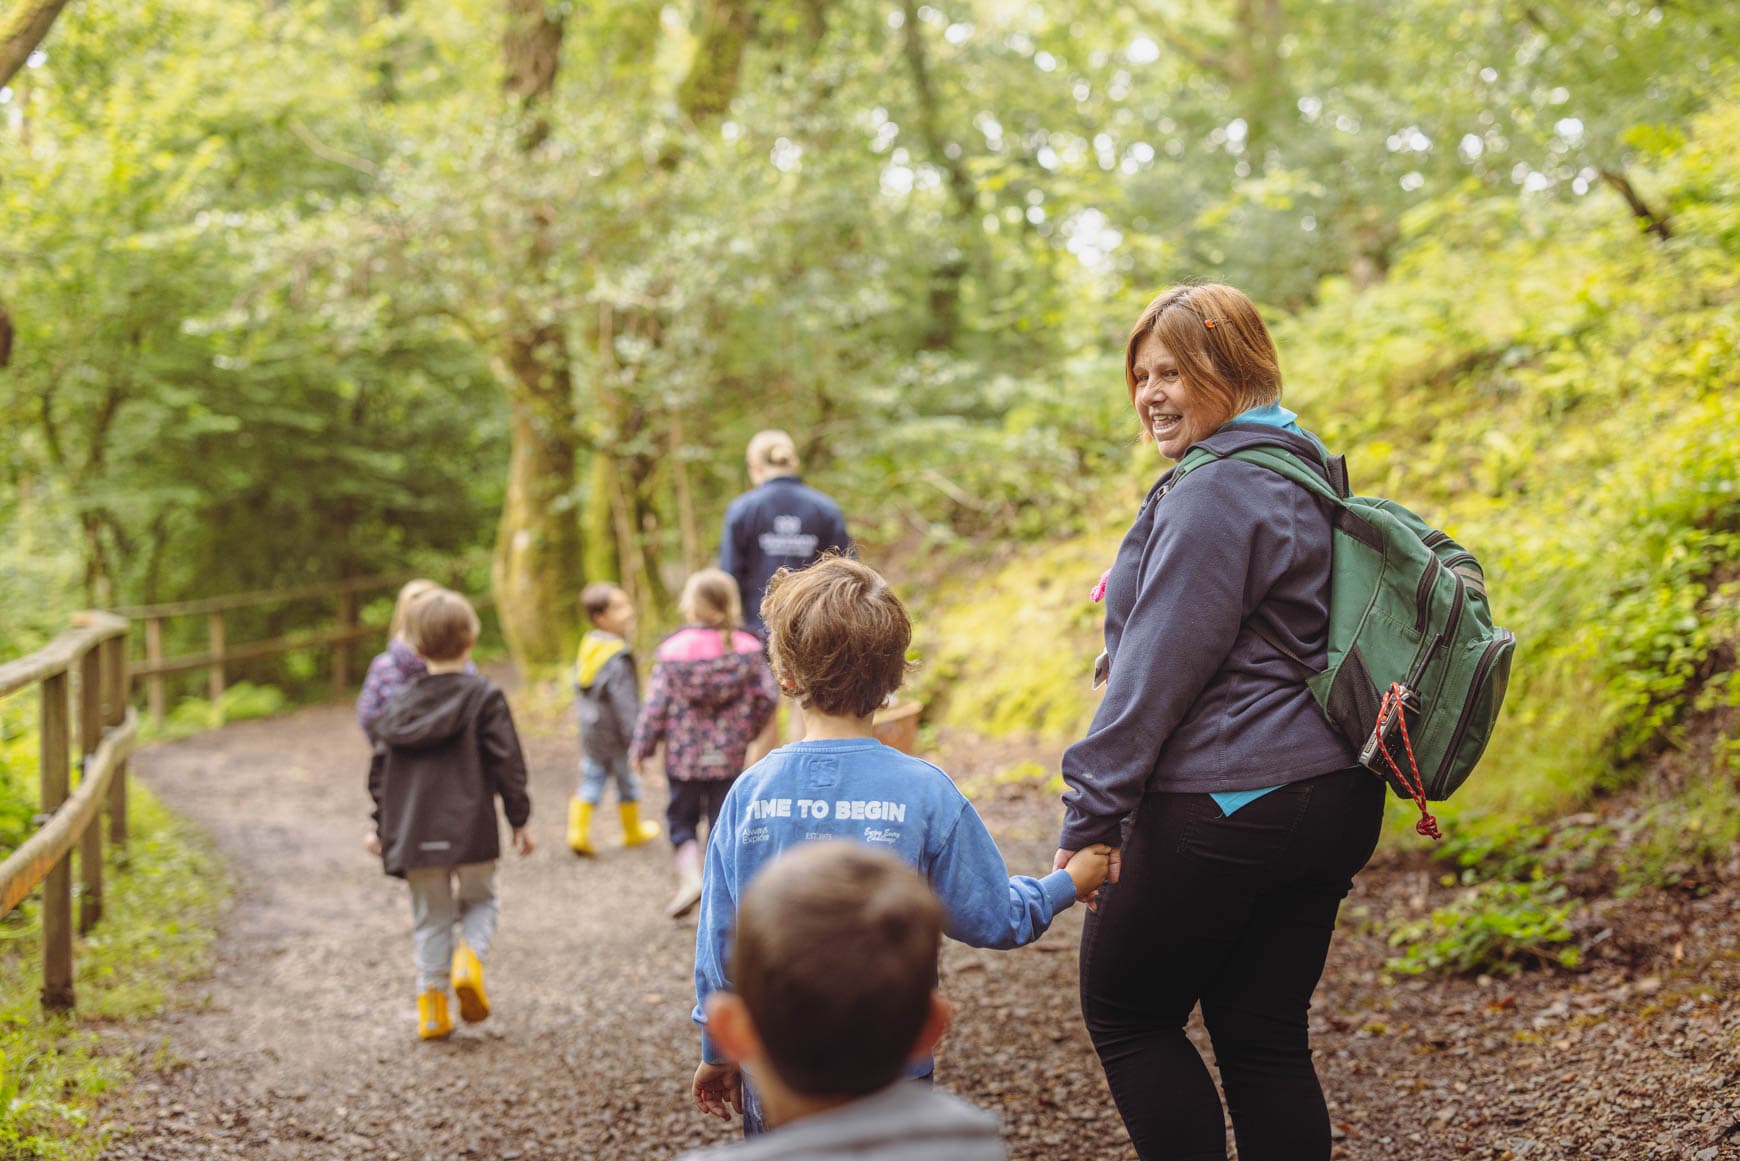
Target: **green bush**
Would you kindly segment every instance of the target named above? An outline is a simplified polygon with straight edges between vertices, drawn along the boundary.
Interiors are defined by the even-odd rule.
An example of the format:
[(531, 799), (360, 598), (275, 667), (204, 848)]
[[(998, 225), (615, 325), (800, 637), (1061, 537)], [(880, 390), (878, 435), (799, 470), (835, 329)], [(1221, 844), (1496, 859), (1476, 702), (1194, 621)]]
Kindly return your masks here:
[(239, 682), (226, 688), (216, 703), (200, 698), (184, 698), (169, 712), (162, 727), (147, 723), (143, 731), (145, 739), (152, 741), (174, 739), (221, 727), (225, 723), (273, 716), (284, 711), (289, 703), (283, 692), (275, 686), (261, 686), (246, 682)]
[(1580, 952), (1570, 942), (1574, 936), (1568, 921), (1578, 906), (1563, 886), (1543, 881), (1520, 882), (1487, 882), (1465, 891), (1450, 905), (1433, 911), (1429, 918), (1400, 924), (1390, 933), (1390, 946), (1404, 949), (1401, 955), (1387, 961), (1386, 969), (1404, 975), (1439, 970), (1465, 974), (1512, 974), (1526, 966), (1545, 965), (1573, 968), (1580, 963)]

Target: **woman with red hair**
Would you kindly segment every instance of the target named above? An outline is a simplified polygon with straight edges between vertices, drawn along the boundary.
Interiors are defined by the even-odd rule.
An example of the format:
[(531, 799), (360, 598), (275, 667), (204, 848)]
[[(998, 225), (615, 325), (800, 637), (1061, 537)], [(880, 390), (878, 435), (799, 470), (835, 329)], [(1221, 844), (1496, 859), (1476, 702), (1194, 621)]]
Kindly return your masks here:
[(1332, 512), (1328, 502), (1262, 465), (1222, 457), (1251, 446), (1279, 447), (1337, 482), (1342, 465), (1280, 405), (1282, 383), (1274, 342), (1250, 298), (1230, 286), (1176, 286), (1149, 303), (1129, 335), (1125, 358), (1128, 393), (1143, 435), (1171, 462), (1200, 447), (1215, 457), (1183, 475), (1168, 470), (1151, 489), (1103, 582), (1108, 688), (1087, 735), (1064, 754), (1066, 813), (1057, 861), (1098, 842), (1117, 847), (1115, 870), (1082, 931), (1080, 983), (1084, 1016), (1120, 1112), (1142, 1159), (1225, 1159), (1224, 1111), (1206, 1065), (1184, 1032), (1198, 1004), (1211, 1037), (1241, 1161), (1328, 1161), (1331, 1129), (1309, 1046), (1307, 1011), (1325, 961), (1339, 905), (1376, 846), (1385, 784), (1362, 767), (1301, 680), (1300, 663), (1321, 670), (1327, 660)]

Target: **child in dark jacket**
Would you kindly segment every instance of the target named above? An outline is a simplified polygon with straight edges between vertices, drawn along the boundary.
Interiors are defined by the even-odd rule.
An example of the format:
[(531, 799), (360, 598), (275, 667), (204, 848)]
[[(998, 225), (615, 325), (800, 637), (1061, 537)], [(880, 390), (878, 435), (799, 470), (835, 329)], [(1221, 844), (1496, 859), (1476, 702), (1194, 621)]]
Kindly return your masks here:
[(663, 743), (665, 771), (670, 789), (666, 815), (679, 885), (666, 910), (674, 918), (684, 914), (701, 898), (702, 856), (697, 829), (704, 810), (710, 834), (726, 794), (742, 770), (747, 748), (769, 721), (778, 703), (778, 689), (757, 637), (740, 629), (742, 612), (736, 580), (720, 569), (704, 569), (689, 578), (678, 605), (688, 625), (660, 644), (630, 753), (636, 770)]
[(575, 665), (576, 709), (582, 745), (581, 782), (570, 804), (567, 840), (575, 854), (589, 856), (596, 853), (589, 836), (593, 812), (603, 798), (607, 782), (615, 781), (625, 847), (634, 847), (652, 840), (660, 833), (656, 823), (639, 819), (639, 782), (630, 766), (628, 751), (639, 713), (639, 679), (629, 641), (637, 620), (636, 611), (624, 590), (612, 584), (600, 582), (585, 586), (580, 601), (594, 627), (582, 640)]
[[(419, 979), (418, 1026), (421, 1039), (445, 1038), (453, 1029), (446, 997), (450, 981), (466, 1022), (478, 1022), (490, 1015), (482, 971), (499, 917), (493, 877), (500, 847), (495, 801), (499, 797), (512, 830), (513, 845), (522, 857), (532, 853), (525, 763), (505, 696), (491, 681), (465, 669), (479, 624), (471, 605), (456, 593), (439, 589), (414, 602), (407, 615), (406, 638), (429, 669), (391, 700), (375, 721), (376, 745), (368, 776), (375, 828), (367, 848), (382, 857), (385, 873), (408, 880), (413, 910), (415, 955)], [(461, 936), (455, 947), (454, 924)]]

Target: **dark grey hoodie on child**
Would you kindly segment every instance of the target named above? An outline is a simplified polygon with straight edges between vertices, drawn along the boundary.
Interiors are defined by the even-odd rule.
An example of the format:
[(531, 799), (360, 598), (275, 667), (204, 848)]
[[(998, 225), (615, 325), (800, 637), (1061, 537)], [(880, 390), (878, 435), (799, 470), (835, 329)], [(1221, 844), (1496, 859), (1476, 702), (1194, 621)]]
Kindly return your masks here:
[(740, 1142), (685, 1154), (678, 1161), (1004, 1161), (1006, 1154), (996, 1117), (930, 1084), (918, 1081), (901, 1081), (890, 1087), (828, 1111), (797, 1120)]

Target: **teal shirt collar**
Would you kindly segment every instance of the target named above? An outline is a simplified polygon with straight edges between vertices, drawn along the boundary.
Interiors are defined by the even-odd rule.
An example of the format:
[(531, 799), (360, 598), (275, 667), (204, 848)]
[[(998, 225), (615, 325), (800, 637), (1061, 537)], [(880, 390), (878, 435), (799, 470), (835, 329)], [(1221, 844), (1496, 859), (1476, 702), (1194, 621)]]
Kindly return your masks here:
[(1297, 414), (1276, 402), (1249, 409), (1235, 416), (1232, 422), (1243, 422), (1265, 424), (1302, 434), (1302, 429), (1296, 424)]

